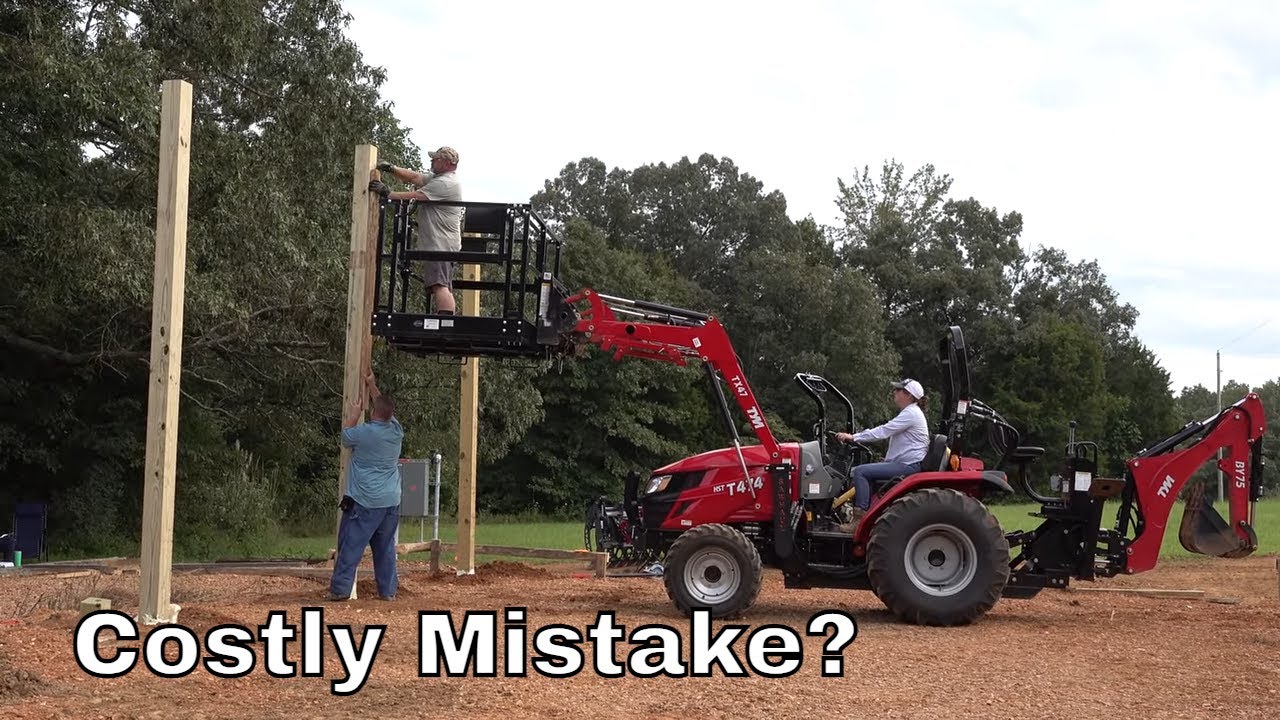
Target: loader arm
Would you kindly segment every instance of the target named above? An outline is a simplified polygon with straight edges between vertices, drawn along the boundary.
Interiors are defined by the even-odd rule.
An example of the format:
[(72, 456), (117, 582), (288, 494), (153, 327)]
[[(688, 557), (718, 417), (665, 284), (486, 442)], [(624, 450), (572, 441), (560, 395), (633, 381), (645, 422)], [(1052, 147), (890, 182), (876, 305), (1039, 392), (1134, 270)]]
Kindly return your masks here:
[[(756, 506), (769, 514), (773, 538), (773, 549), (777, 556), (796, 563), (795, 534), (801, 515), (799, 496), (799, 474), (792, 458), (784, 454), (765, 418), (726, 332), (720, 322), (711, 315), (650, 302), (614, 297), (585, 289), (565, 300), (568, 307), (586, 301), (589, 306), (580, 310), (573, 334), (574, 346), (588, 341), (613, 354), (615, 361), (627, 357), (640, 357), (686, 366), (689, 359), (701, 360), (719, 407), (722, 419), (733, 443), (744, 483)], [(717, 374), (730, 385), (734, 398), (748, 420), (768, 459), (766, 467), (767, 484), (759, 485), (765, 497), (757, 497), (756, 481), (751, 477), (740, 439)]]
[(1184, 511), (1179, 536), (1184, 547), (1192, 552), (1223, 557), (1243, 557), (1257, 549), (1257, 538), (1253, 527), (1256, 504), (1262, 493), (1262, 439), (1267, 425), (1259, 396), (1251, 393), (1212, 418), (1190, 423), (1173, 436), (1142, 452), (1127, 462), (1127, 469), (1132, 479), (1124, 499), (1127, 510), (1136, 492), (1136, 519), (1122, 510), (1118, 529), (1123, 536), (1133, 521), (1134, 538), (1127, 550), (1127, 572), (1134, 573), (1151, 569), (1156, 563), (1171, 510), (1184, 486), (1198, 468), (1213, 457), (1220, 449), (1226, 451), (1217, 466), (1226, 475), (1225, 494), (1229, 505), (1230, 523), (1225, 522), (1212, 506), (1205, 503), (1202, 484), (1194, 488)]
[[(781, 458), (778, 443), (769, 427), (725, 330), (719, 321), (711, 315), (650, 302), (614, 297), (585, 289), (565, 300), (570, 306), (586, 300), (590, 306), (580, 311), (574, 333), (577, 337), (613, 354), (615, 360), (630, 357), (646, 358), (686, 366), (689, 359), (701, 360), (709, 374), (719, 373), (732, 388), (734, 398), (748, 420), (757, 438), (775, 462)], [(729, 415), (719, 383), (712, 375), (713, 390), (720, 402), (729, 433), (737, 440), (736, 426)]]

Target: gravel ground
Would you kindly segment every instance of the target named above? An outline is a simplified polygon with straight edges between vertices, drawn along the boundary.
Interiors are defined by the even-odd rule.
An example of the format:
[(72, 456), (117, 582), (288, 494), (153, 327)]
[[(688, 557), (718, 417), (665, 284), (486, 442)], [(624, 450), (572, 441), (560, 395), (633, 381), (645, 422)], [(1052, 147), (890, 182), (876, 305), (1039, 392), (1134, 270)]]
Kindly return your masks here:
[[(322, 604), (323, 579), (185, 574), (174, 576), (173, 600), (181, 606), (180, 623), (195, 630), (203, 647), (206, 632), (218, 624), (235, 623), (256, 631), (272, 610), (284, 610), (290, 623), (301, 622), (301, 607), (322, 605), (325, 623), (351, 625), (358, 643), (364, 626), (387, 626), (366, 683), (354, 696), (331, 695), (331, 683), (347, 676), (330, 635), (324, 632), (324, 676), (275, 678), (267, 674), (261, 644), (249, 643), (257, 658), (251, 673), (241, 679), (218, 679), (202, 665), (180, 679), (156, 677), (141, 663), (118, 679), (95, 679), (79, 667), (73, 650), (80, 598), (109, 597), (115, 609), (136, 613), (138, 577), (130, 574), (68, 578), (0, 577), (0, 717), (44, 718), (499, 717), (629, 718), (968, 718), (1280, 718), (1280, 589), (1274, 556), (1235, 560), (1168, 561), (1144, 575), (1101, 581), (1091, 586), (1205, 590), (1205, 599), (1160, 599), (1120, 594), (1049, 591), (1030, 601), (1002, 600), (992, 612), (972, 626), (943, 629), (901, 625), (870, 592), (783, 589), (779, 575), (769, 573), (757, 604), (741, 622), (750, 628), (774, 622), (795, 629), (803, 641), (803, 664), (789, 677), (726, 678), (718, 667), (710, 677), (603, 678), (594, 671), (591, 640), (582, 645), (586, 666), (573, 677), (508, 676), (501, 670), (506, 645), (500, 640), (497, 677), (419, 677), (418, 610), (453, 610), (459, 623), (464, 610), (496, 610), (500, 639), (507, 606), (527, 607), (529, 660), (536, 656), (530, 637), (541, 626), (560, 623), (585, 631), (603, 610), (612, 610), (627, 633), (646, 623), (667, 624), (679, 630), (688, 656), (689, 621), (675, 615), (660, 580), (645, 578), (594, 579), (575, 566), (533, 567), (506, 562), (481, 567), (475, 576), (430, 576), (422, 565), (402, 565), (402, 589), (394, 602), (376, 601), (370, 575), (362, 574), (359, 601)], [(844, 649), (844, 677), (820, 676), (823, 636), (804, 636), (806, 622), (816, 611), (841, 609), (857, 619), (857, 637)], [(137, 647), (138, 641), (115, 641), (108, 632), (100, 645), (108, 658), (114, 647)], [(614, 654), (622, 663), (635, 646), (624, 638)], [(745, 660), (746, 634), (733, 646)], [(287, 646), (289, 660), (299, 659), (298, 643)], [(1207, 601), (1211, 596), (1239, 600), (1232, 605)]]

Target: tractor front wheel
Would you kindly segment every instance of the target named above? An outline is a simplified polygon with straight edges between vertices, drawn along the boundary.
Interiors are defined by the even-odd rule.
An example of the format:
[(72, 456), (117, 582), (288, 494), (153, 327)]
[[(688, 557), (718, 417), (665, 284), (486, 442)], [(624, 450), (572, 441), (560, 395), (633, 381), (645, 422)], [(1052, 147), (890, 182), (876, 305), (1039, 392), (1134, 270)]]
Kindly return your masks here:
[(1009, 545), (996, 519), (978, 500), (957, 491), (943, 488), (930, 488), (908, 494), (891, 504), (873, 526), (868, 545), (867, 573), (875, 594), (899, 618), (920, 625), (955, 625), (968, 624), (991, 609), (1001, 596), (1009, 575)]
[(690, 615), (695, 608), (708, 608), (714, 618), (732, 617), (744, 611), (755, 601), (762, 583), (762, 564), (757, 550), (747, 537), (734, 528), (720, 524), (707, 524), (692, 528), (680, 534), (667, 551), (663, 574), (668, 595), (681, 613)]

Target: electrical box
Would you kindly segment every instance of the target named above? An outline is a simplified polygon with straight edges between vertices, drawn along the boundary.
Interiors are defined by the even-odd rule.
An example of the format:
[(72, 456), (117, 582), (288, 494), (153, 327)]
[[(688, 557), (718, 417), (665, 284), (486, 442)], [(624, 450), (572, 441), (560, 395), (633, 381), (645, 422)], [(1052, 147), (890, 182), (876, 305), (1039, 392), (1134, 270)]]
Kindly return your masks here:
[(399, 466), (402, 490), (400, 513), (402, 517), (428, 517), (432, 515), (430, 503), (430, 460), (402, 459)]

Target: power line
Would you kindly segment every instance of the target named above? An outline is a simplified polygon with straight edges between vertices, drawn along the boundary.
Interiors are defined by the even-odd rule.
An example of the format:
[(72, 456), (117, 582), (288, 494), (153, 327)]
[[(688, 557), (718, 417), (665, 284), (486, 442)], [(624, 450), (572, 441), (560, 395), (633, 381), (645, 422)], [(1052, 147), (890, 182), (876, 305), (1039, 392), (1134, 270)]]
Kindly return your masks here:
[(1274, 318), (1264, 320), (1264, 321), (1252, 329), (1218, 348), (1220, 350), (1229, 346), (1247, 337), (1271, 322)]

